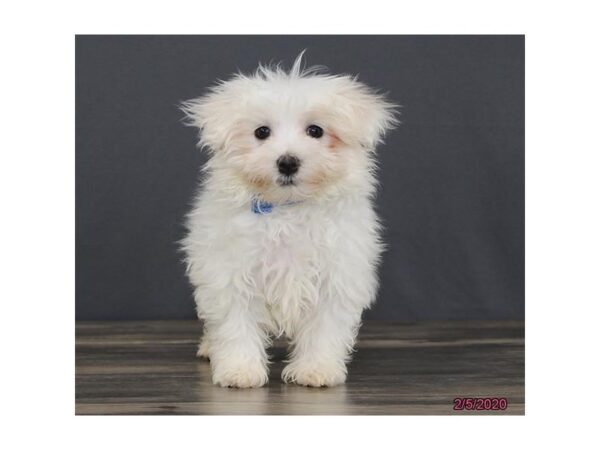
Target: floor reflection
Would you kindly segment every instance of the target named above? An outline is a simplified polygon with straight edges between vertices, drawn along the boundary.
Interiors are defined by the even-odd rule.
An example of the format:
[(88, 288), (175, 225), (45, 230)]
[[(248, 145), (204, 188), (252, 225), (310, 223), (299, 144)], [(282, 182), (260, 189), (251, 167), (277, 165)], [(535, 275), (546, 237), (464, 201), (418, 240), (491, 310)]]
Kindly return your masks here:
[(278, 387), (273, 386), (272, 392), (275, 391), (278, 395), (273, 394), (269, 397), (275, 401), (279, 398), (280, 402), (275, 409), (270, 411), (271, 414), (299, 414), (303, 415), (324, 414), (349, 414), (350, 404), (347, 394), (347, 389), (346, 385), (327, 388), (313, 388), (281, 383)]

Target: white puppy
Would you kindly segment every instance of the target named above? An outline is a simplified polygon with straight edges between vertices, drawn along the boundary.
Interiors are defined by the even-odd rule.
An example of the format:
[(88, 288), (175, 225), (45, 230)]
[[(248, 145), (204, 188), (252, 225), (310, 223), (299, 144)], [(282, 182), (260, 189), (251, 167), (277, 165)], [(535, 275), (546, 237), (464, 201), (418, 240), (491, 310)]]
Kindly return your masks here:
[(204, 169), (204, 180), (187, 220), (188, 233), (183, 242), (189, 278), (194, 287), (198, 314), (205, 324), (198, 355), (210, 358), (214, 384), (232, 387), (258, 387), (268, 382), (268, 357), (266, 350), (273, 336), (286, 335), (291, 345), (290, 359), (282, 374), (284, 381), (310, 386), (333, 386), (344, 382), (347, 374), (346, 364), (354, 345), (363, 310), (374, 301), (378, 284), (376, 271), (381, 251), (378, 220), (371, 204), (376, 189), (374, 151), (384, 132), (395, 124), (394, 106), (353, 77), (326, 75), (319, 68), (303, 69), (300, 54), (289, 73), (278, 67), (261, 67), (251, 76), (239, 74), (227, 81), (221, 82), (200, 98), (184, 102), (183, 107), (190, 124), (200, 129), (200, 145), (209, 151), (210, 158)]

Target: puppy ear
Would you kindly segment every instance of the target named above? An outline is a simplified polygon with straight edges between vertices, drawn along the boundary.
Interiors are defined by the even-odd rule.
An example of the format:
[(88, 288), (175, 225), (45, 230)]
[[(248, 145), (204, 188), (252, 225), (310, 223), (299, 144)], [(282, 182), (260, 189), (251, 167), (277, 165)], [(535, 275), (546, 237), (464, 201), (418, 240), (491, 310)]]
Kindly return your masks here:
[(377, 145), (382, 142), (386, 132), (399, 124), (398, 115), (398, 106), (388, 101), (385, 96), (376, 92), (354, 78), (344, 77), (339, 79), (340, 83), (336, 101), (336, 108), (345, 120), (339, 124), (340, 132), (367, 149), (373, 151)]
[(213, 153), (224, 147), (227, 141), (230, 127), (232, 109), (232, 99), (225, 88), (225, 82), (210, 89), (208, 93), (200, 97), (182, 102), (179, 106), (185, 115), (185, 124), (199, 129), (199, 145)]

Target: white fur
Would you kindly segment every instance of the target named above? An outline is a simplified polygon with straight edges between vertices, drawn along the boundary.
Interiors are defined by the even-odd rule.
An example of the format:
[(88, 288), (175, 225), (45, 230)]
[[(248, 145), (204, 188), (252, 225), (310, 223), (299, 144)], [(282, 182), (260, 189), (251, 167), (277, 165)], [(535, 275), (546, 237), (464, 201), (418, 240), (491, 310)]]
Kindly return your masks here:
[[(379, 224), (371, 204), (375, 192), (374, 149), (386, 130), (395, 123), (393, 106), (353, 77), (325, 75), (317, 69), (302, 70), (300, 54), (290, 72), (261, 66), (253, 76), (239, 74), (213, 88), (204, 96), (184, 103), (183, 108), (192, 124), (200, 129), (200, 144), (209, 151), (210, 158), (204, 169), (204, 181), (187, 220), (188, 235), (183, 241), (189, 278), (194, 287), (198, 314), (204, 322), (204, 334), (197, 355), (210, 358), (214, 383), (222, 386), (241, 387), (259, 387), (268, 381), (268, 358), (266, 350), (273, 336), (286, 335), (291, 343), (291, 357), (281, 376), (285, 381), (310, 386), (332, 386), (346, 381), (346, 367), (360, 323), (362, 311), (374, 301), (377, 288), (376, 270), (382, 248), (379, 238)], [(283, 154), (293, 154), (303, 162), (292, 186), (281, 186), (275, 161)], [(275, 204), (271, 214), (259, 215), (250, 211), (254, 197)], [(272, 135), (262, 142), (254, 136), (254, 129), (265, 125), (271, 127)], [(326, 132), (320, 139), (311, 138), (305, 131), (309, 124), (319, 125)]]

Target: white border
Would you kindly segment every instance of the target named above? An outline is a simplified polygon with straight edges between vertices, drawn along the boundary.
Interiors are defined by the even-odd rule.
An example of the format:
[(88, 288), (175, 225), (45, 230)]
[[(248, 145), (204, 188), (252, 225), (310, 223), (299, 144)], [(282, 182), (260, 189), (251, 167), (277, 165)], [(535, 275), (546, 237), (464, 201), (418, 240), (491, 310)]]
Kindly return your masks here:
[[(233, 448), (282, 446), (288, 448), (499, 448), (550, 445), (578, 448), (595, 440), (598, 402), (597, 324), (598, 310), (599, 201), (598, 60), (597, 17), (591, 2), (453, 1), (387, 2), (261, 1), (243, 2), (157, 1), (129, 2), (108, 0), (100, 2), (14, 2), (2, 10), (2, 147), (0, 165), (2, 172), (2, 320), (4, 409), (2, 440), (24, 447), (55, 445), (67, 448), (183, 448), (187, 446)], [(526, 34), (527, 69), (527, 306), (527, 417), (347, 417), (263, 418), (259, 417), (115, 418), (73, 417), (74, 336), (74, 35), (78, 33), (176, 34), (277, 33), (327, 34), (360, 33), (419, 34)]]

